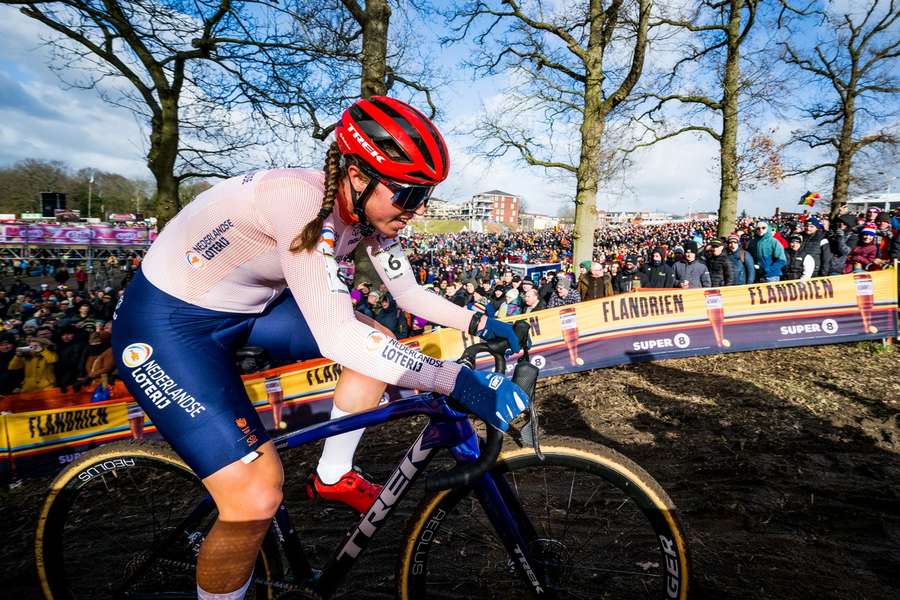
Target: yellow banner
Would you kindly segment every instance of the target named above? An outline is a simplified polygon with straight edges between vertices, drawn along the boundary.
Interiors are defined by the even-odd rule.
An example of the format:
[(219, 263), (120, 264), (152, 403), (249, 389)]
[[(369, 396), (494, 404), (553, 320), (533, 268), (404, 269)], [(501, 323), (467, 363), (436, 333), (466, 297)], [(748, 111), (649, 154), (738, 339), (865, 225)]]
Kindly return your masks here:
[(87, 405), (72, 408), (21, 413), (6, 414), (4, 419), (11, 451), (15, 453), (61, 442), (73, 442), (102, 435), (108, 435), (114, 428), (127, 424), (127, 404), (110, 404), (97, 406)]

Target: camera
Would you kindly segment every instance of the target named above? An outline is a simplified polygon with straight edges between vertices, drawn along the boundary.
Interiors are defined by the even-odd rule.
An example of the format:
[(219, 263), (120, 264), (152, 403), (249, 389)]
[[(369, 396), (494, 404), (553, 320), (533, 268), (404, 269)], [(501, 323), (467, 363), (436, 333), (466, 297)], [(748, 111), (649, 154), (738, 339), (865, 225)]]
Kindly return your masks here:
[(25, 347), (20, 347), (16, 348), (16, 352), (20, 354), (29, 354), (33, 353), (33, 349), (29, 346), (23, 346)]

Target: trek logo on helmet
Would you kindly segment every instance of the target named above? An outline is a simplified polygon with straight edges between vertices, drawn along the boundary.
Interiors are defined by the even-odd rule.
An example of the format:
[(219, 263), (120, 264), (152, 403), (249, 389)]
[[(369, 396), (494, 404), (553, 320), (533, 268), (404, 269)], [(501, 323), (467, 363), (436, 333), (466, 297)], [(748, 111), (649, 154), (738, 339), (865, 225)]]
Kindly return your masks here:
[(385, 157), (381, 154), (365, 140), (352, 124), (348, 124), (347, 129), (364, 150), (370, 154), (379, 164), (385, 161)]

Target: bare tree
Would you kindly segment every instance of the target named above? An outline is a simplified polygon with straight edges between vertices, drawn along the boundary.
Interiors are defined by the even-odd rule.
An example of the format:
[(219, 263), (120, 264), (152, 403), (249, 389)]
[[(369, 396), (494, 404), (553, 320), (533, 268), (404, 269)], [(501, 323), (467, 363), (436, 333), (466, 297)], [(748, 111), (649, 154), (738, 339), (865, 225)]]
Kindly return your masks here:
[(400, 66), (406, 58), (403, 49), (388, 54), (388, 25), (391, 12), (387, 0), (368, 0), (363, 7), (355, 0), (289, 0), (285, 3), (263, 0), (199, 0), (190, 4), (173, 0), (78, 0), (23, 2), (0, 0), (4, 4), (19, 6), (22, 13), (46, 25), (53, 32), (46, 42), (55, 50), (54, 66), (68, 84), (98, 90), (107, 102), (130, 109), (148, 125), (147, 164), (156, 181), (155, 210), (162, 224), (180, 210), (179, 184), (187, 179), (225, 176), (258, 164), (267, 150), (273, 132), (282, 141), (298, 142), (300, 130), (324, 140), (337, 109), (355, 90), (341, 86), (347, 79), (357, 78), (364, 93), (386, 92), (397, 81), (416, 89), (426, 89), (387, 61), (392, 56)]
[(809, 27), (809, 19), (820, 19), (820, 36), (811, 47), (802, 47), (793, 39), (783, 43), (783, 56), (786, 63), (796, 68), (806, 81), (798, 79), (797, 88), (808, 91), (801, 94), (803, 115), (813, 123), (808, 130), (795, 132), (791, 142), (811, 149), (812, 160), (805, 157), (806, 166), (790, 170), (789, 175), (808, 174), (824, 169), (833, 171), (831, 214), (836, 215), (847, 200), (850, 186), (854, 178), (854, 161), (863, 157), (871, 165), (878, 155), (893, 154), (900, 143), (900, 127), (897, 122), (898, 108), (895, 95), (900, 91), (900, 36), (898, 30), (900, 11), (895, 0), (868, 0), (868, 2), (851, 3), (846, 10), (798, 10), (785, 3), (786, 7), (809, 18), (798, 21), (800, 27)]
[[(654, 82), (658, 90), (644, 92), (640, 97), (652, 103), (637, 120), (646, 130), (642, 137), (651, 139), (637, 144), (632, 149), (643, 147), (686, 133), (712, 137), (719, 147), (717, 165), (720, 183), (718, 235), (723, 236), (732, 232), (735, 227), (739, 189), (752, 186), (760, 179), (776, 184), (781, 178), (780, 158), (770, 133), (756, 132), (741, 138), (742, 112), (770, 100), (774, 84), (770, 66), (766, 61), (766, 38), (752, 34), (759, 25), (760, 0), (695, 0), (691, 5), (653, 22), (653, 27), (672, 28), (666, 35), (678, 43), (685, 34), (690, 36), (683, 53), (670, 70)], [(687, 124), (670, 128), (668, 122), (673, 119), (665, 113), (670, 105), (678, 105), (683, 112), (676, 119)]]
[(269, 3), (249, 1), (234, 4), (228, 0), (203, 0), (192, 3), (146, 0), (108, 0), (104, 2), (81, 0), (22, 2), (0, 0), (5, 4), (18, 6), (23, 14), (47, 26), (53, 33), (46, 40), (56, 55), (52, 66), (67, 84), (97, 90), (107, 102), (130, 109), (150, 127), (146, 163), (156, 182), (155, 210), (163, 224), (180, 209), (179, 184), (188, 178), (220, 176), (235, 167), (235, 158), (261, 141), (256, 131), (239, 111), (240, 103), (237, 97), (225, 105), (211, 100), (208, 87), (216, 81), (214, 65), (226, 65), (237, 57), (269, 64), (266, 52), (271, 47), (291, 48), (290, 39), (280, 32), (276, 11)]
[(506, 102), (487, 114), (476, 128), (484, 156), (497, 158), (511, 151), (524, 163), (575, 178), (575, 262), (591, 259), (597, 216), (597, 197), (604, 170), (609, 170), (614, 162), (603, 141), (609, 122), (640, 79), (646, 53), (652, 0), (586, 0), (579, 2), (559, 3), (531, 0), (474, 1), (467, 2), (450, 14), (455, 42), (471, 36), (478, 50), (470, 64), (477, 76), (505, 72), (513, 82), (504, 92)]

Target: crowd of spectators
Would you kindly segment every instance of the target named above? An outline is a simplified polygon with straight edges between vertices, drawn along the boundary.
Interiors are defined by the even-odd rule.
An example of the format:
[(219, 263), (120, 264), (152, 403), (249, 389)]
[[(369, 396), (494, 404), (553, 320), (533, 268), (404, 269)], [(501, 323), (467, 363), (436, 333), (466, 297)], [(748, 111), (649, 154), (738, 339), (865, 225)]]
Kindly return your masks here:
[[(0, 394), (37, 391), (56, 386), (65, 392), (87, 387), (95, 392), (96, 400), (107, 394), (114, 363), (110, 347), (113, 312), (133, 269), (139, 268), (140, 257), (135, 255), (124, 260), (128, 267), (117, 276), (118, 286), (88, 287), (89, 276), (86, 265), (56, 259), (18, 260), (4, 266), (6, 276), (12, 282), (0, 288), (0, 317), (3, 327), (0, 333)], [(30, 277), (52, 278), (55, 282), (30, 285), (24, 281)], [(119, 269), (119, 258), (113, 260), (103, 266)]]
[[(833, 222), (822, 216), (802, 215), (768, 220), (740, 219), (734, 234), (718, 239), (715, 221), (688, 221), (655, 225), (633, 224), (599, 228), (595, 235), (593, 260), (572, 266), (572, 233), (564, 229), (504, 233), (414, 234), (403, 239), (414, 273), (422, 285), (460, 305), (503, 318), (628, 292), (639, 288), (699, 288), (817, 277), (882, 268), (893, 260), (900, 260), (900, 208), (892, 215), (872, 209), (864, 215), (844, 214)], [(4, 326), (0, 338), (0, 395), (56, 387), (66, 390), (88, 388), (101, 396), (115, 370), (110, 345), (113, 310), (129, 279), (128, 273), (139, 266), (140, 256), (126, 257), (124, 279), (118, 278), (115, 285), (93, 286), (100, 278), (79, 264), (46, 265), (17, 263), (5, 265), (8, 284), (0, 290), (0, 317)], [(429, 331), (432, 325), (416, 315), (401, 310), (383, 285), (356, 283), (350, 294), (357, 311), (377, 321), (400, 339)], [(514, 275), (509, 266), (521, 263), (559, 263), (559, 267), (534, 280)], [(56, 282), (30, 286), (23, 281), (38, 269)], [(248, 361), (252, 370), (270, 362)], [(105, 267), (119, 269), (119, 261)]]

